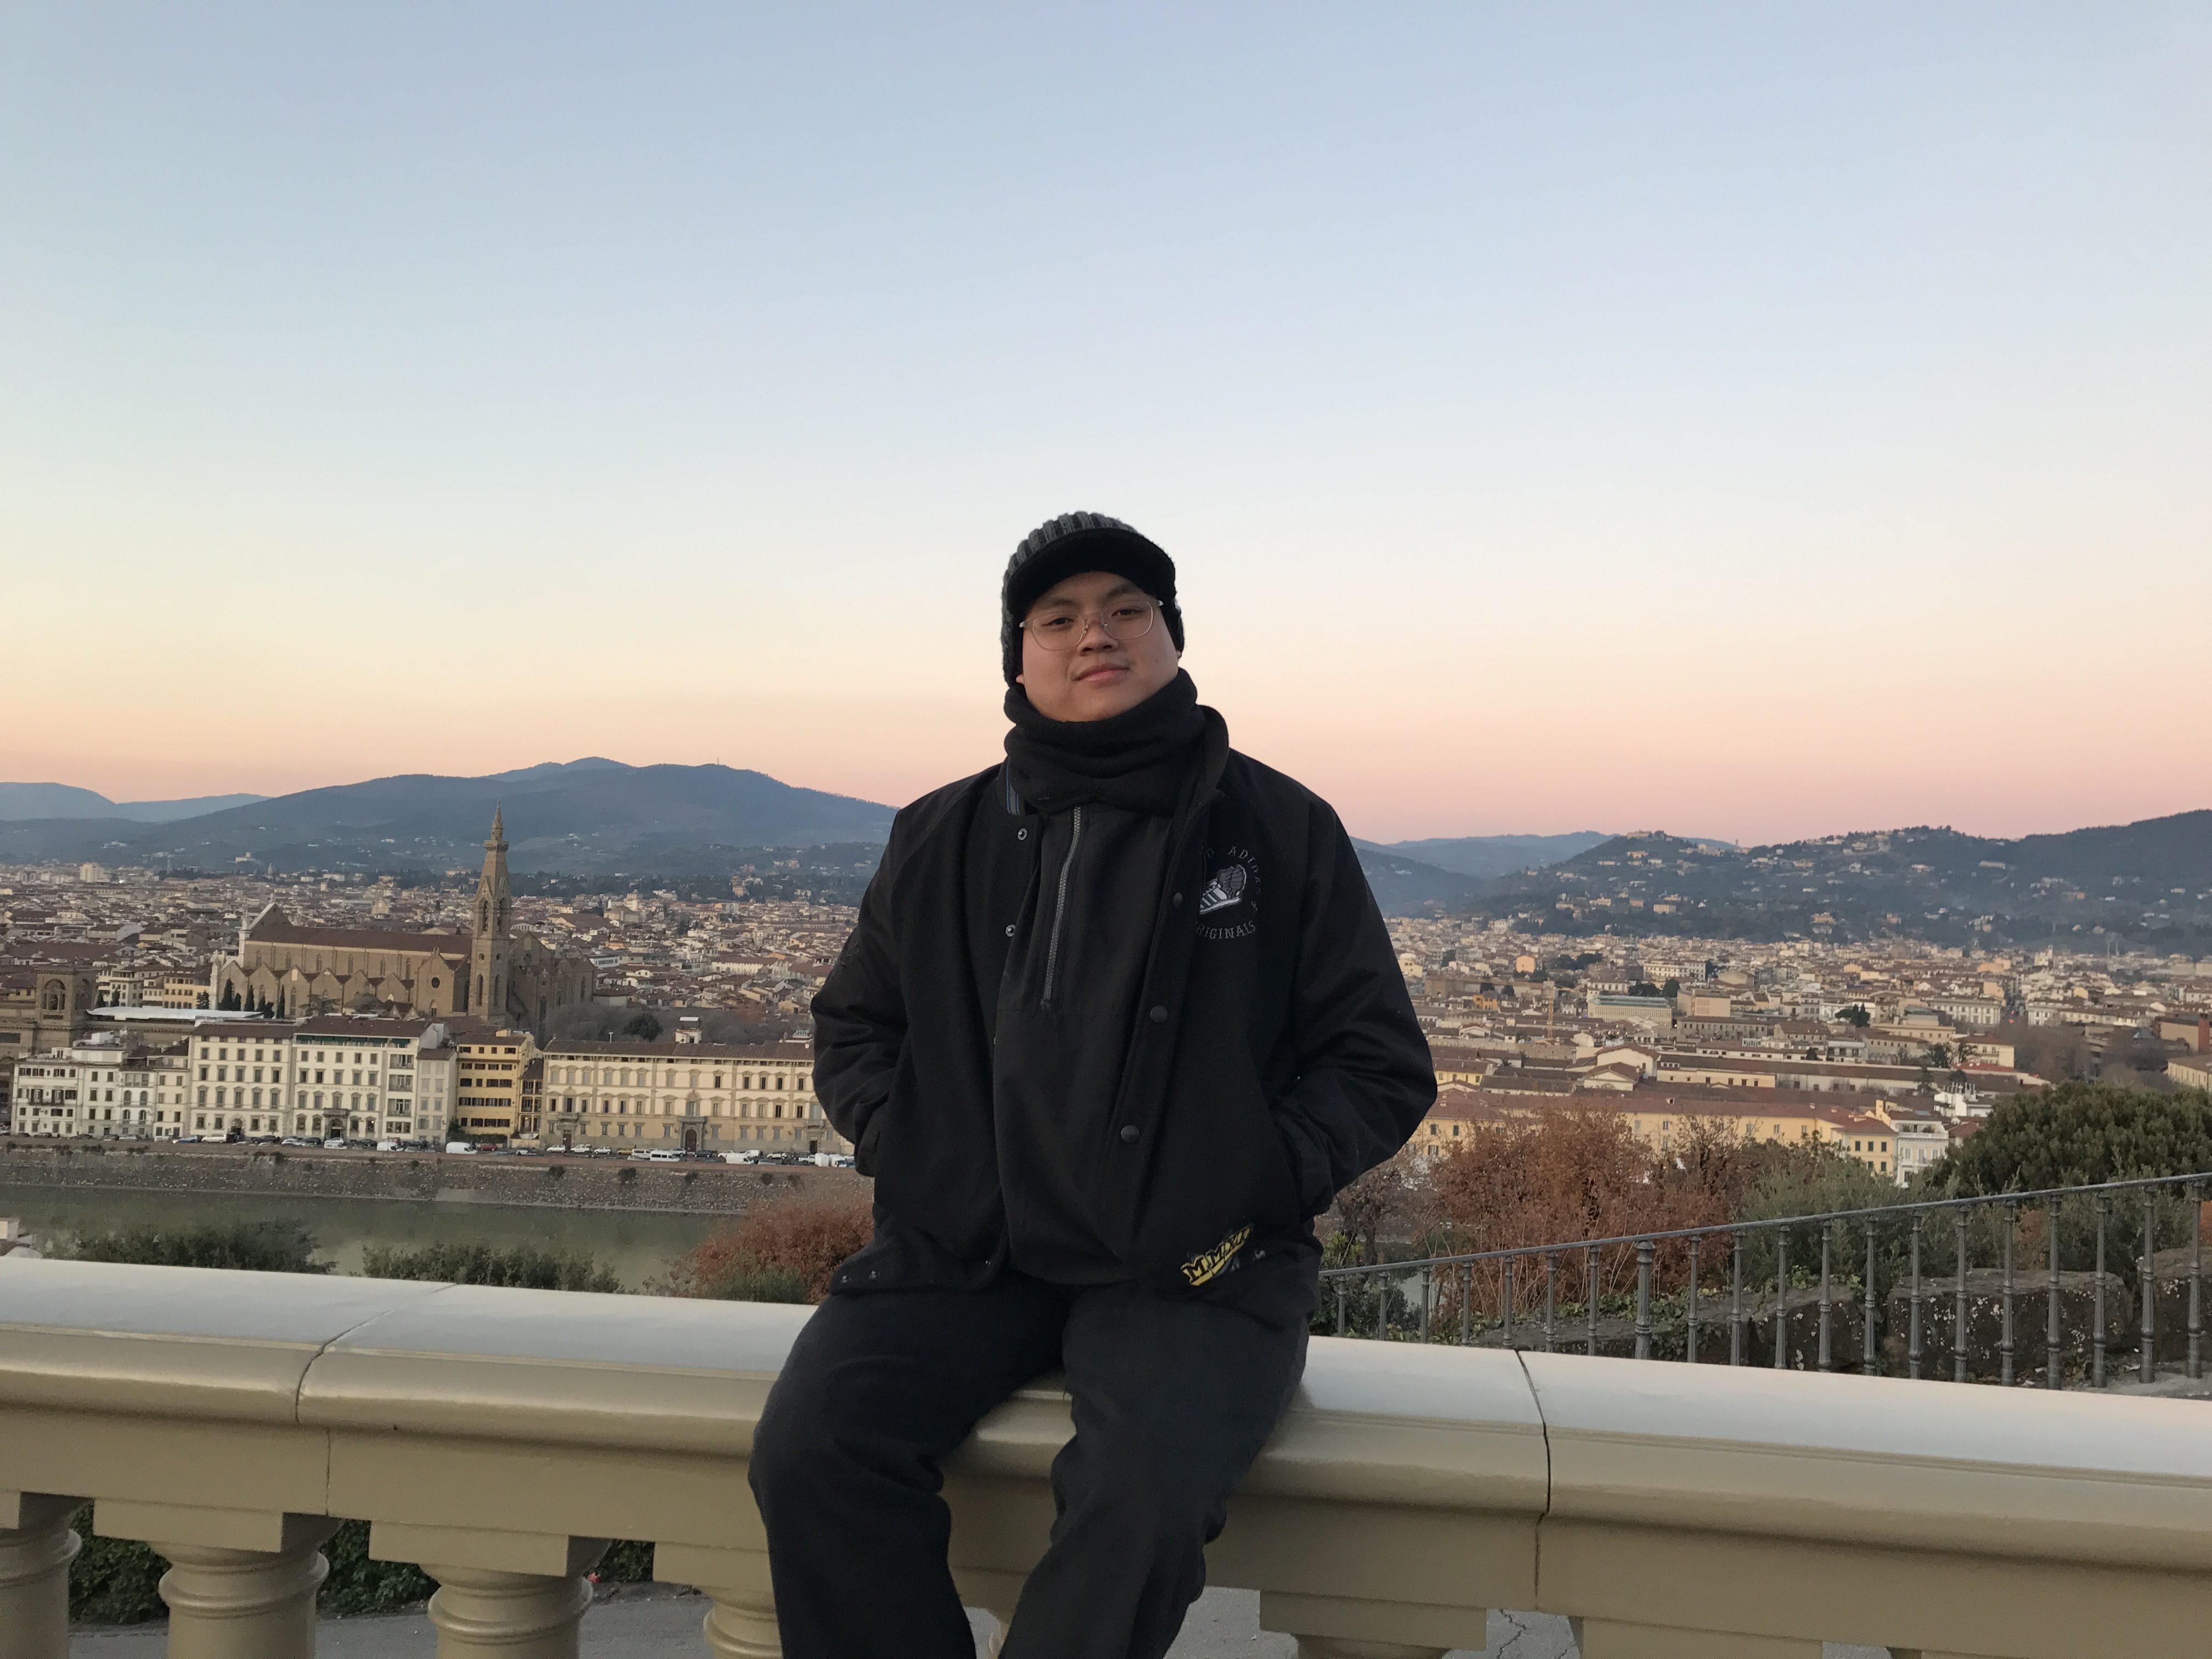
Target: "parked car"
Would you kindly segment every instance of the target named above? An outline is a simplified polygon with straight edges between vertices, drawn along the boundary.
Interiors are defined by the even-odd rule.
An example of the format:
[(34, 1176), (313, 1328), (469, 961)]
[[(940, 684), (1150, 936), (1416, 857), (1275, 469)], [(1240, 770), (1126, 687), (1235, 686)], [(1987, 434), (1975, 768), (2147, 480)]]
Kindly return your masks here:
[(684, 1161), (684, 1154), (679, 1151), (671, 1150), (652, 1150), (646, 1154), (647, 1161), (669, 1162), (672, 1163)]
[(477, 1148), (473, 1143), (465, 1140), (447, 1141), (444, 1148), (445, 1152), (450, 1154), (471, 1154), (476, 1152)]
[(325, 1150), (344, 1150), (347, 1144), (343, 1137), (331, 1137), (325, 1139), (320, 1144)]
[(741, 1151), (726, 1152), (720, 1155), (724, 1162), (734, 1164), (751, 1164), (759, 1162), (761, 1153), (757, 1150), (749, 1149)]
[(191, 1143), (198, 1143), (202, 1138), (199, 1134), (194, 1133), (180, 1135), (177, 1138), (179, 1144)]
[(400, 1149), (398, 1139), (378, 1139), (374, 1144), (374, 1150), (380, 1152), (395, 1152)]

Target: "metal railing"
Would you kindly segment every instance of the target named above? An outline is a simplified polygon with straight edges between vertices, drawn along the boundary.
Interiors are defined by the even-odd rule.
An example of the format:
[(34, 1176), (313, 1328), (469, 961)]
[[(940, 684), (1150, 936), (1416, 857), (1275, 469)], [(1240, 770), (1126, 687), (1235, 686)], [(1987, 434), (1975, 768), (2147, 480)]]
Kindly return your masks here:
[[(1719, 1363), (1716, 1338), (1724, 1334), (1726, 1364), (1884, 1374), (2018, 1383), (2106, 1385), (2113, 1356), (2132, 1350), (2137, 1378), (2152, 1382), (2163, 1357), (2196, 1380), (2204, 1375), (2203, 1199), (2212, 1172), (1737, 1222), (1324, 1269), (1320, 1330), (1332, 1320), (1335, 1334)], [(2040, 1356), (2022, 1314), (2039, 1298), (2044, 1319)]]

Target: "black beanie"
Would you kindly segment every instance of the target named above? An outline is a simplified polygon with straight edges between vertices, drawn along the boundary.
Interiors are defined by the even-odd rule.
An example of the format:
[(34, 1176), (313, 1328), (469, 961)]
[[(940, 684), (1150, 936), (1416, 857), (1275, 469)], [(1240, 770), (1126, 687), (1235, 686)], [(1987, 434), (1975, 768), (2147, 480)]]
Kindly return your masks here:
[(1178, 651), (1184, 647), (1183, 621), (1176, 599), (1176, 569), (1165, 551), (1126, 523), (1096, 513), (1071, 513), (1048, 520), (1024, 538), (1008, 563), (1002, 583), (1002, 657), (1006, 681), (1012, 686), (1022, 669), (1022, 623), (1030, 607), (1048, 590), (1070, 575), (1098, 569), (1125, 577), (1159, 602), (1170, 635)]

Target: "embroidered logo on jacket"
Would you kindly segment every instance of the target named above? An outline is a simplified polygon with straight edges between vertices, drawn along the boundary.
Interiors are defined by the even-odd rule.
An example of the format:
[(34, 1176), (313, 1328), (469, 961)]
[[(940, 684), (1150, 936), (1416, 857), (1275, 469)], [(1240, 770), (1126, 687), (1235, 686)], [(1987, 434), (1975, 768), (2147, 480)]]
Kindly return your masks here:
[(1202, 917), (1237, 904), (1242, 900), (1248, 881), (1247, 872), (1241, 864), (1231, 864), (1216, 872), (1200, 894), (1198, 913)]
[(1215, 1246), (1194, 1256), (1183, 1264), (1182, 1270), (1188, 1282), (1194, 1287), (1200, 1286), (1218, 1275), (1231, 1264), (1237, 1252), (1250, 1237), (1253, 1230), (1249, 1224), (1237, 1230)]
[[(1224, 860), (1199, 893), (1196, 912), (1198, 938), (1215, 941), (1246, 938), (1257, 931), (1257, 918), (1261, 909), (1261, 885), (1258, 860), (1249, 848), (1237, 844), (1221, 848), (1219, 854)], [(1217, 855), (1213, 848), (1207, 848), (1204, 863), (1212, 864)]]

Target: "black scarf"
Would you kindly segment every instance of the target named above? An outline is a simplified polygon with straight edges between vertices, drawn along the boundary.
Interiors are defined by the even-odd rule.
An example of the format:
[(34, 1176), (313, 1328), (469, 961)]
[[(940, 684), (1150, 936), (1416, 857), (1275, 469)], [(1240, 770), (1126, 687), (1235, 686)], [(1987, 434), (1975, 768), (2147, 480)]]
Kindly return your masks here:
[(1198, 704), (1194, 683), (1180, 669), (1173, 680), (1146, 700), (1114, 717), (1097, 721), (1054, 721), (1036, 710), (1021, 685), (1009, 687), (1004, 708), (1013, 726), (1006, 738), (1008, 777), (1015, 790), (1033, 810), (1050, 814), (1091, 802), (1161, 817), (1173, 816), (1196, 757), (1210, 712)]

